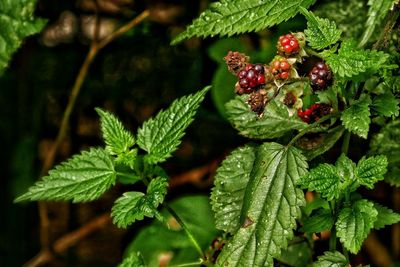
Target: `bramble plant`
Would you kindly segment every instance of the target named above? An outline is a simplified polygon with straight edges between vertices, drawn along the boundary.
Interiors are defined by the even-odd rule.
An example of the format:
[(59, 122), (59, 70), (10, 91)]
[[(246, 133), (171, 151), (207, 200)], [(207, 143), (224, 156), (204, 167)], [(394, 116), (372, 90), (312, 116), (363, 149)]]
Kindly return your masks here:
[[(167, 250), (173, 248), (180, 252), (170, 258), (171, 266), (273, 266), (278, 263), (290, 266), (348, 266), (352, 264), (350, 255), (359, 253), (369, 232), (400, 222), (400, 215), (384, 205), (363, 197), (361, 188), (373, 189), (378, 181), (385, 181), (396, 187), (400, 186), (399, 155), (399, 94), (400, 90), (399, 59), (399, 4), (399, 0), (368, 0), (367, 19), (361, 29), (348, 15), (342, 17), (333, 10), (326, 12), (326, 7), (340, 9), (346, 1), (330, 1), (314, 11), (314, 0), (281, 0), (277, 1), (221, 0), (214, 3), (172, 41), (173, 46), (191, 37), (227, 36), (258, 31), (283, 23), (297, 15), (307, 19), (306, 29), (277, 36), (276, 55), (269, 61), (253, 62), (244, 51), (226, 51), (225, 61), (227, 69), (237, 81), (233, 88), (215, 88), (211, 90), (232, 90), (236, 95), (224, 105), (226, 117), (239, 134), (253, 141), (232, 151), (222, 162), (216, 173), (210, 199), (216, 229), (209, 223), (213, 221), (205, 199), (200, 197), (188, 197), (185, 201), (168, 204), (164, 202), (168, 187), (168, 176), (160, 165), (172, 156), (210, 87), (174, 101), (171, 106), (147, 121), (134, 133), (127, 131), (117, 117), (101, 108), (95, 109), (100, 117), (104, 148), (91, 148), (57, 166), (16, 200), (70, 200), (74, 202), (84, 202), (96, 199), (118, 182), (126, 184), (144, 183), (146, 191), (128, 191), (116, 200), (110, 213), (115, 225), (125, 228), (146, 217), (157, 218), (150, 226), (142, 231), (131, 244), (120, 267), (137, 266), (159, 266), (154, 254), (143, 247), (152, 248), (152, 244), (145, 245), (148, 235), (156, 235), (160, 242), (170, 239), (180, 244), (165, 246)], [(351, 138), (359, 138), (371, 144), (361, 158), (352, 160), (349, 154)], [(315, 239), (322, 233), (329, 233), (329, 250), (317, 254), (313, 252)], [(21, 29), (18, 40), (40, 29), (42, 23), (29, 15), (26, 28)], [(325, 161), (322, 155), (341, 146), (333, 161)], [(8, 57), (0, 62), (2, 67), (19, 44), (9, 44)], [(9, 11), (22, 8), (22, 1), (15, 1), (21, 4), (10, 4)], [(370, 129), (372, 124), (381, 128), (373, 134)], [(306, 190), (311, 197), (305, 198)]]

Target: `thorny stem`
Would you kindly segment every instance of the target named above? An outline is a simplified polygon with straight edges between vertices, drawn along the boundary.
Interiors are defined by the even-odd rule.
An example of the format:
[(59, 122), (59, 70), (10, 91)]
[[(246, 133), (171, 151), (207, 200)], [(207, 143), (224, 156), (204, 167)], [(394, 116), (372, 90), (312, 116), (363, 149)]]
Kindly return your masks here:
[(167, 210), (176, 220), (184, 230), (186, 234), (199, 254), (201, 258), (204, 258), (204, 254), (198, 242), (191, 232), (188, 228), (187, 226), (179, 216), (170, 206), (165, 203), (163, 205)]
[(321, 124), (322, 123), (332, 118), (338, 117), (341, 113), (339, 112), (335, 112), (323, 117), (317, 121), (309, 125), (298, 133), (288, 144), (287, 147), (289, 147), (293, 145), (297, 140), (306, 134), (311, 130), (315, 128)]
[[(66, 135), (70, 117), (75, 105), (76, 101), (88, 72), (89, 68), (99, 51), (111, 42), (125, 33), (149, 16), (149, 11), (145, 10), (132, 20), (99, 42), (97, 42), (98, 30), (98, 22), (96, 22), (96, 26), (94, 30), (94, 37), (87, 55), (82, 65), (76, 78), (69, 97), (68, 103), (64, 112), (59, 130), (56, 139), (46, 157), (44, 161), (40, 176), (43, 176), (54, 164), (56, 154), (60, 146)], [(42, 248), (46, 250), (49, 249), (50, 245), (49, 231), (50, 223), (48, 218), (46, 202), (39, 202), (38, 206), (40, 221), (40, 236)], [(96, 21), (98, 21), (97, 17)]]

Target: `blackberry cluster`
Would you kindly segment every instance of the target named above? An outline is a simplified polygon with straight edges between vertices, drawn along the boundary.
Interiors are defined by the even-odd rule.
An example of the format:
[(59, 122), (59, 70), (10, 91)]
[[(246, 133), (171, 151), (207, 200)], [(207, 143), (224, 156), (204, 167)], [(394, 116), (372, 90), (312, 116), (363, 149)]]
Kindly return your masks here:
[(309, 75), (311, 86), (315, 91), (319, 90), (323, 90), (327, 88), (332, 82), (332, 73), (330, 69), (326, 64), (322, 62), (318, 62), (310, 72)]
[(249, 93), (256, 88), (261, 85), (265, 84), (265, 77), (264, 72), (265, 74), (264, 66), (261, 64), (247, 64), (245, 68), (238, 73), (239, 83), (240, 87), (243, 89), (245, 93)]
[(313, 105), (309, 108), (303, 111), (302, 110), (298, 110), (298, 115), (304, 122), (308, 123), (312, 123), (317, 121), (322, 117), (327, 115), (331, 113), (331, 107), (330, 105), (321, 103), (322, 104), (315, 104)]
[(300, 46), (298, 41), (294, 35), (292, 34), (287, 34), (280, 37), (278, 42), (278, 46), (277, 46), (279, 51), (287, 55), (291, 55), (296, 54), (300, 51)]
[(272, 75), (274, 75), (275, 78), (278, 79), (284, 80), (289, 78), (290, 76), (291, 65), (286, 58), (279, 58), (272, 62), (270, 71)]

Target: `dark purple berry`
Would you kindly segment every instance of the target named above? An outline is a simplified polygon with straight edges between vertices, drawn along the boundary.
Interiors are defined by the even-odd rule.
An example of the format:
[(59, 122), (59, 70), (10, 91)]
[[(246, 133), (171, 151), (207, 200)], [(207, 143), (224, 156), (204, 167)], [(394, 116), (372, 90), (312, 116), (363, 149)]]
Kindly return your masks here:
[(242, 88), (247, 88), (249, 87), (249, 83), (247, 79), (245, 78), (241, 78), (243, 79), (240, 79), (239, 83)]
[(264, 69), (263, 65), (259, 64), (256, 64), (254, 67), (254, 68), (258, 73), (263, 74), (264, 73)]
[(332, 73), (330, 69), (326, 64), (322, 62), (318, 62), (310, 72), (309, 75), (311, 86), (315, 91), (319, 90), (323, 90), (327, 88), (332, 82)]
[(239, 72), (238, 77), (241, 79), (246, 77), (247, 73), (247, 71), (243, 70)]
[(249, 80), (253, 80), (256, 76), (258, 74), (254, 71), (256, 70), (251, 69), (247, 72), (246, 78)]

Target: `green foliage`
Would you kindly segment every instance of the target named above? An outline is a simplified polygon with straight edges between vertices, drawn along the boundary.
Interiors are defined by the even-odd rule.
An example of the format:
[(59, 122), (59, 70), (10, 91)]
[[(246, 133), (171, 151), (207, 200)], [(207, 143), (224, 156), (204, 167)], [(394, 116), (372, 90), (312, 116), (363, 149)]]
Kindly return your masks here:
[(377, 218), (374, 224), (374, 229), (379, 229), (383, 228), (388, 225), (394, 224), (400, 222), (400, 214), (396, 213), (392, 210), (379, 204), (375, 203), (374, 202), (374, 207), (377, 211), (378, 213)]
[(346, 129), (360, 136), (361, 137), (366, 139), (369, 131), (369, 126), (371, 122), (370, 118), (369, 99), (364, 99), (360, 100), (354, 102), (350, 107), (343, 111), (341, 118), (342, 122)]
[[(129, 255), (138, 251), (142, 254), (146, 264), (150, 267), (156, 267), (160, 266), (159, 260), (161, 255), (172, 255), (169, 265), (177, 265), (196, 261), (199, 257), (198, 253), (185, 233), (183, 229), (177, 222), (174, 217), (169, 214), (167, 210), (163, 209), (160, 213), (165, 219), (166, 223), (155, 220), (138, 233), (127, 247), (125, 254)], [(179, 216), (199, 243), (202, 249), (207, 249), (212, 242), (214, 238), (218, 235), (218, 231), (215, 229), (214, 216), (210, 206), (208, 197), (199, 195), (195, 196), (189, 196), (181, 197), (168, 204)]]
[(99, 108), (95, 108), (100, 117), (101, 121), (101, 126), (102, 134), (106, 144), (106, 148), (111, 154), (116, 155), (122, 154), (128, 151), (130, 147), (132, 147), (135, 143), (134, 138), (131, 133), (126, 130), (123, 125), (118, 119), (117, 117), (110, 113), (102, 110)]
[(386, 16), (393, 7), (398, 0), (369, 0), (368, 3), (369, 7), (368, 14), (368, 18), (365, 25), (366, 26), (366, 30), (365, 30), (360, 42), (360, 45), (363, 46), (366, 44), (374, 32), (376, 28), (380, 25)]
[(73, 202), (79, 202), (90, 201), (98, 198), (108, 189), (115, 184), (116, 178), (116, 172), (111, 158), (107, 152), (103, 149), (97, 148), (93, 148), (88, 151), (84, 151), (80, 154), (74, 156), (70, 159), (62, 163), (49, 172), (49, 175), (44, 177), (41, 181), (36, 182), (33, 186), (29, 188), (29, 191), (15, 200), (17, 202), (28, 200), (73, 200)]
[(230, 36), (241, 33), (261, 30), (268, 27), (275, 25), (287, 20), (295, 15), (299, 12), (299, 7), (301, 6), (306, 8), (312, 4), (316, 0), (288, 0), (266, 1), (261, 2), (248, 0), (222, 0), (219, 2), (212, 3), (209, 8), (201, 14), (199, 18), (195, 19), (192, 23), (184, 32), (180, 34), (173, 40), (172, 44), (176, 44), (184, 40), (195, 36), (200, 37), (213, 36), (217, 35), (224, 36)]
[(146, 267), (146, 264), (145, 266), (144, 261), (140, 253), (132, 253), (124, 259), (122, 263), (117, 266), (119, 267)]
[(35, 0), (9, 0), (9, 1), (0, 1), (0, 23), (1, 27), (0, 34), (0, 76), (6, 67), (7, 67), (12, 55), (20, 46), (25, 37), (38, 33), (45, 25), (45, 20), (34, 18), (34, 12), (37, 1)]
[(214, 186), (211, 195), (211, 202), (213, 210), (215, 213), (216, 224), (217, 228), (225, 231), (234, 234), (240, 226), (240, 222), (239, 220), (242, 208), (246, 187), (250, 178), (250, 174), (254, 164), (256, 148), (255, 146), (247, 145), (233, 151), (222, 163), (218, 169), (214, 181)]
[(330, 67), (334, 73), (341, 77), (345, 78), (346, 77), (350, 78), (357, 75), (367, 72), (376, 72), (386, 63), (389, 58), (389, 55), (383, 52), (374, 50), (367, 50), (359, 49), (354, 41), (350, 40), (345, 40), (347, 41), (342, 42), (341, 46), (337, 54), (332, 53), (328, 53), (325, 59), (327, 63)]
[(386, 177), (385, 176), (386, 181), (395, 186), (400, 186), (400, 124), (400, 120), (398, 119), (386, 124), (380, 131), (380, 132), (374, 135), (371, 140), (370, 147), (371, 149), (370, 154), (382, 154), (386, 156), (388, 160), (388, 171)]
[(399, 100), (390, 92), (377, 96), (373, 99), (371, 107), (374, 112), (378, 115), (388, 117), (397, 117), (399, 114)]
[(241, 135), (251, 138), (258, 139), (266, 139), (280, 137), (284, 135), (284, 134), (293, 130), (300, 130), (305, 128), (308, 125), (305, 123), (296, 116), (290, 116), (286, 107), (280, 102), (276, 100), (271, 100), (266, 106), (262, 116), (258, 116), (255, 112), (253, 112), (247, 103), (248, 95), (244, 95), (240, 96), (237, 96), (232, 100), (226, 104), (228, 119)]
[(164, 161), (171, 156), (171, 153), (175, 151), (180, 143), (186, 129), (193, 120), (199, 106), (210, 87), (205, 87), (204, 89), (194, 94), (186, 96), (174, 101), (169, 108), (164, 111), (159, 112), (156, 117), (146, 121), (138, 131), (137, 143), (139, 147), (148, 152), (148, 155), (144, 156), (146, 161), (151, 164), (155, 164)]
[(357, 253), (360, 249), (363, 242), (373, 227), (378, 215), (377, 211), (374, 207), (373, 203), (366, 200), (359, 200), (352, 203), (348, 203), (344, 208), (340, 210), (337, 222), (336, 221), (337, 232), (337, 236), (340, 237), (340, 241), (342, 242), (346, 249), (353, 253)]
[(388, 164), (386, 156), (382, 155), (368, 158), (363, 157), (358, 163), (356, 169), (356, 173), (358, 182), (368, 188), (372, 189), (374, 184), (378, 181), (384, 179), (384, 174), (386, 173)]
[(333, 252), (328, 251), (324, 253), (324, 255), (318, 257), (318, 261), (313, 264), (313, 267), (345, 267), (349, 266), (349, 263), (344, 255), (337, 251)]
[(319, 193), (325, 198), (329, 200), (335, 199), (339, 196), (339, 192), (340, 178), (337, 172), (337, 170), (333, 165), (327, 164), (321, 164), (310, 171), (307, 175), (302, 177), (299, 183), (303, 188), (308, 188), (308, 190), (315, 191)]
[(330, 210), (322, 209), (321, 209), (316, 212), (316, 214), (312, 216), (305, 219), (303, 224), (304, 224), (302, 228), (300, 230), (304, 232), (317, 233), (327, 230), (330, 230), (331, 228), (334, 224), (334, 219), (332, 215)]
[(307, 164), (303, 155), (296, 149), (292, 147), (287, 148), (277, 143), (264, 143), (257, 149), (255, 162), (246, 191), (241, 216), (241, 227), (236, 233), (229, 243), (225, 246), (220, 255), (217, 262), (218, 266), (272, 266), (273, 258), (279, 257), (281, 249), (287, 247), (287, 240), (293, 237), (292, 229), (296, 226), (295, 219), (300, 216), (300, 211), (299, 206), (303, 206), (305, 203), (302, 191), (296, 188), (295, 184), (300, 177), (306, 173)]
[(283, 263), (289, 266), (304, 267), (305, 267), (309, 266), (309, 262), (312, 257), (312, 250), (309, 243), (304, 239), (297, 237), (295, 237), (290, 243), (286, 249), (282, 250), (280, 257), (278, 258), (279, 262)]
[(354, 180), (356, 171), (356, 164), (348, 158), (345, 154), (341, 154), (341, 155), (337, 160), (335, 165), (338, 173), (341, 178), (341, 182), (342, 181), (352, 182)]
[(306, 35), (306, 39), (310, 47), (317, 49), (323, 49), (327, 47), (336, 43), (340, 38), (341, 34), (341, 30), (337, 29), (335, 22), (315, 16), (312, 12), (308, 11), (304, 8), (300, 8), (301, 12), (307, 19), (307, 28), (304, 32)]
[(152, 180), (149, 184), (147, 190), (147, 194), (140, 192), (128, 192), (124, 193), (122, 197), (118, 198), (112, 208), (111, 216), (113, 217), (113, 221), (118, 227), (125, 228), (137, 220), (142, 220), (144, 216), (161, 218), (157, 210), (158, 205), (164, 201), (164, 198), (167, 192), (168, 183), (166, 178), (159, 177)]

